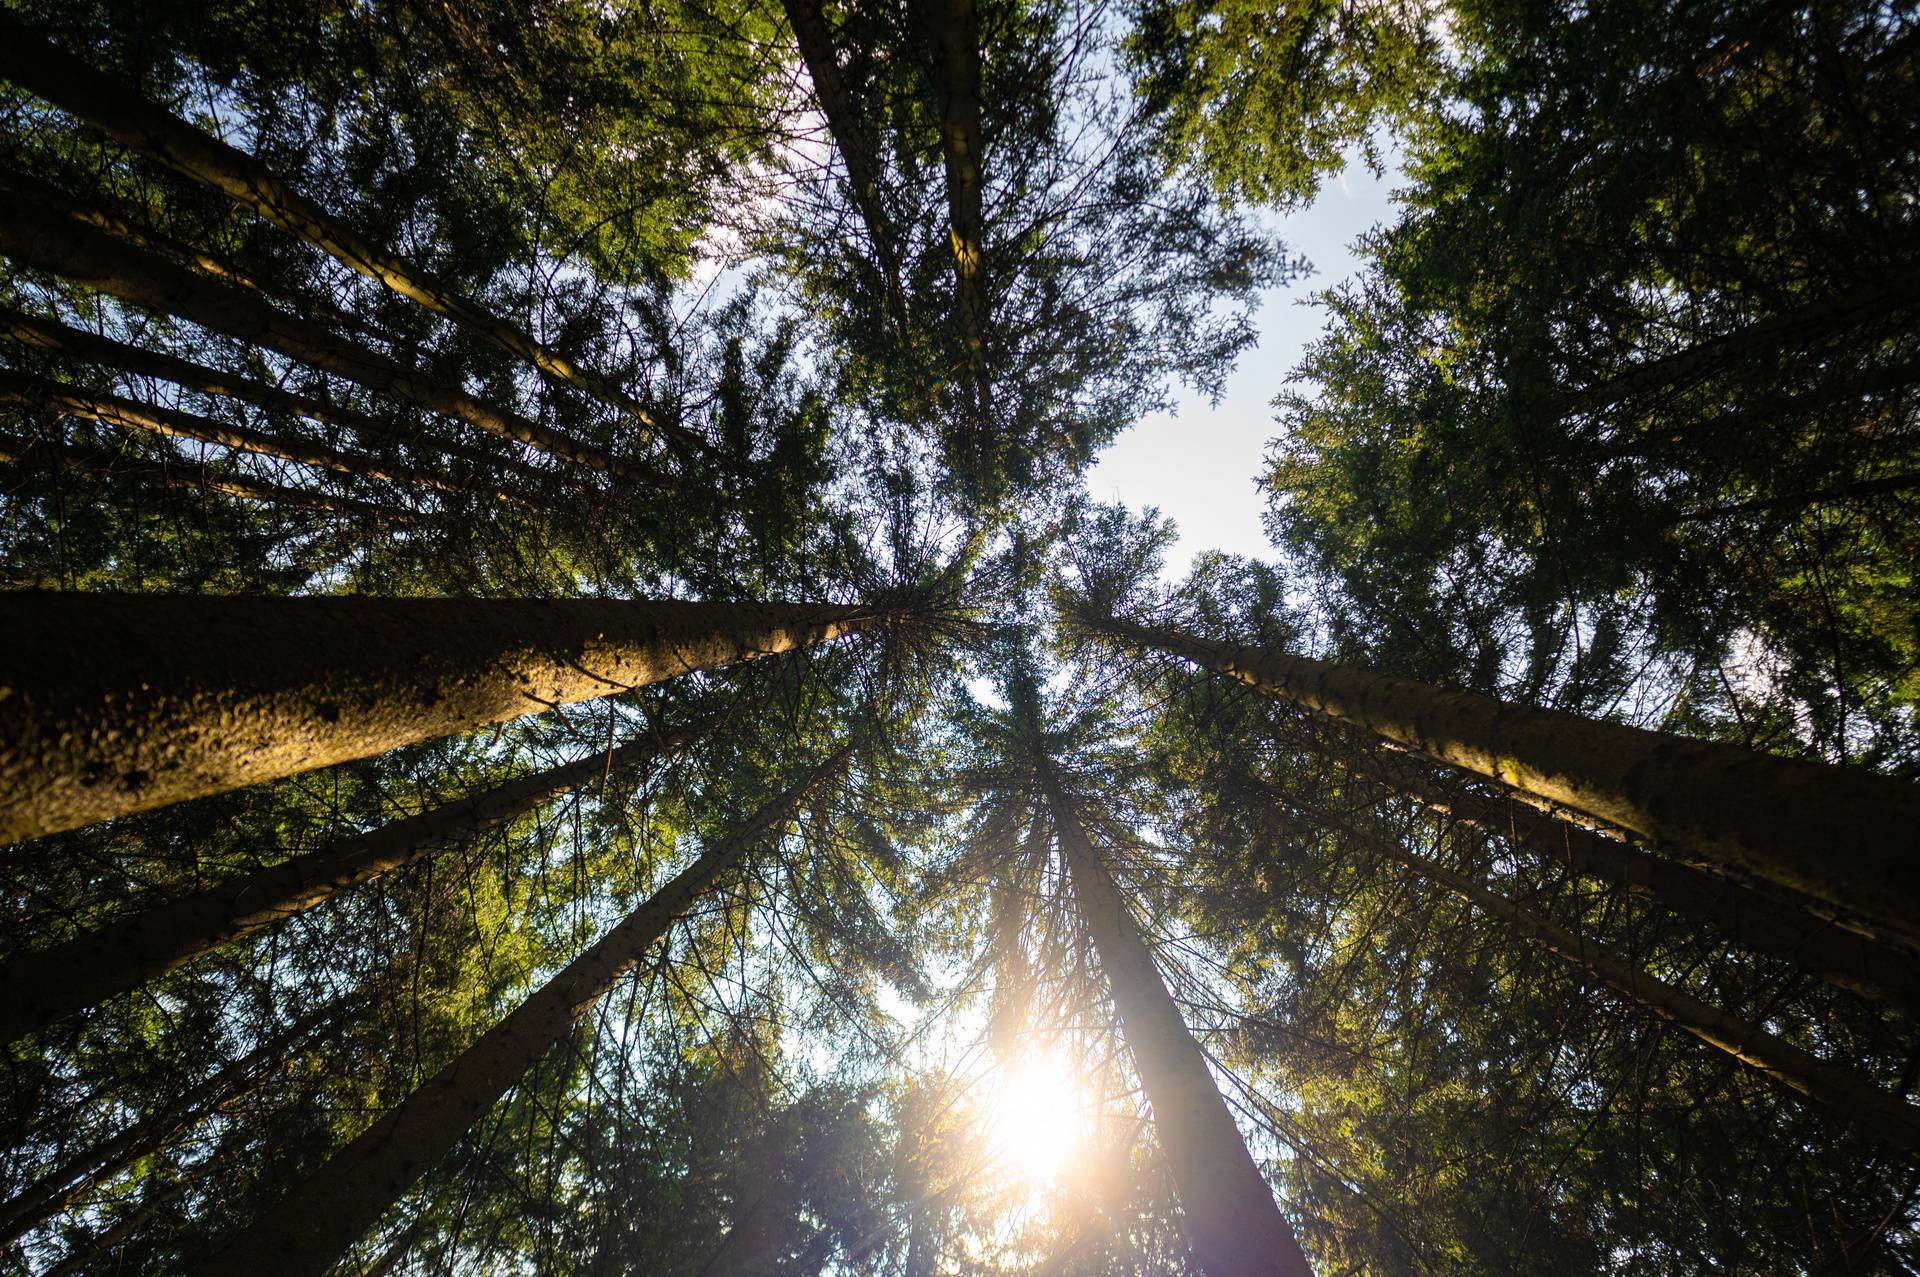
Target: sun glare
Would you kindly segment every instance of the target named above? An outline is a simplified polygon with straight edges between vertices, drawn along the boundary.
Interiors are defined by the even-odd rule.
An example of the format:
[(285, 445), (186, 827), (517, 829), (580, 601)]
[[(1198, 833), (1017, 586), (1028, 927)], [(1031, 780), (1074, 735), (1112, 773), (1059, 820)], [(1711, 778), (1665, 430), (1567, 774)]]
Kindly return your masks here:
[(1083, 1101), (1076, 1079), (1062, 1061), (1050, 1056), (1035, 1056), (999, 1071), (990, 1110), (992, 1140), (997, 1153), (1012, 1171), (1033, 1182), (1050, 1181), (1062, 1169), (1078, 1142), (1082, 1129)]

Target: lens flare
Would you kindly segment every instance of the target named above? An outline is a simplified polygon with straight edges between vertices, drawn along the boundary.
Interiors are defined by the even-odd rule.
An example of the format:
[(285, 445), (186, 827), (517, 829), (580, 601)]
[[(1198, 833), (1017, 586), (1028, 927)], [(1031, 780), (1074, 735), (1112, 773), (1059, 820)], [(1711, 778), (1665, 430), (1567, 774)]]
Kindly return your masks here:
[(1032, 1182), (1050, 1181), (1062, 1170), (1079, 1141), (1082, 1125), (1083, 1098), (1073, 1072), (1055, 1057), (1038, 1056), (1014, 1064), (1000, 1074), (989, 1112), (992, 1142), (997, 1153), (1013, 1171)]

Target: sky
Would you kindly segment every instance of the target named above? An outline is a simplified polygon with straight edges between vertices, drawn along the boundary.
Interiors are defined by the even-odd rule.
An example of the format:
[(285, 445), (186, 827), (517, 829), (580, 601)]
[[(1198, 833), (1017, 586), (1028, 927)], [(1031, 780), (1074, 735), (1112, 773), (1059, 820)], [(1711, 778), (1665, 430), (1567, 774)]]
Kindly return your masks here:
[(1176, 411), (1147, 417), (1122, 434), (1100, 454), (1087, 478), (1089, 492), (1099, 501), (1121, 501), (1136, 512), (1152, 504), (1173, 520), (1181, 535), (1166, 564), (1169, 577), (1183, 576), (1194, 555), (1208, 548), (1265, 559), (1272, 555), (1260, 521), (1265, 502), (1253, 483), (1261, 471), (1267, 441), (1276, 433), (1271, 402), (1323, 324), (1324, 312), (1309, 296), (1353, 274), (1361, 265), (1350, 249), (1362, 233), (1390, 217), (1389, 192), (1399, 179), (1393, 170), (1378, 179), (1356, 160), (1326, 184), (1310, 207), (1277, 221), (1290, 254), (1305, 254), (1315, 273), (1289, 287), (1266, 290), (1255, 320), (1260, 335), (1257, 347), (1243, 354), (1217, 408), (1184, 388), (1177, 392)]

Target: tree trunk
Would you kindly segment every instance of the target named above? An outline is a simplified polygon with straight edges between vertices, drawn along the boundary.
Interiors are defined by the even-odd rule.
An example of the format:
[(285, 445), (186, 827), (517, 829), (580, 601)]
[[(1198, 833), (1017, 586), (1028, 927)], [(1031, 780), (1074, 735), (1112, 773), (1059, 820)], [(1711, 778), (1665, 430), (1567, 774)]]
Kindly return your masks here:
[(9, 1245), (63, 1210), (70, 1197), (110, 1178), (142, 1157), (158, 1152), (175, 1132), (246, 1089), (259, 1072), (282, 1057), (291, 1046), (312, 1034), (317, 1027), (360, 1003), (352, 997), (318, 1007), (149, 1115), (138, 1120), (118, 1134), (71, 1157), (24, 1188), (0, 1206), (0, 1246)]
[(0, 610), (0, 842), (46, 834), (358, 758), (675, 677), (809, 646), (899, 620), (913, 604), (877, 608), (781, 603), (324, 597), (266, 598), (117, 595), (19, 591)]
[(1795, 511), (1818, 505), (1843, 503), (1920, 489), (1920, 474), (1904, 473), (1869, 479), (1857, 479), (1821, 488), (1806, 489), (1777, 496), (1719, 505), (1685, 513), (1674, 518), (1675, 523), (1699, 522), (1717, 518), (1775, 511)]
[(1652, 900), (1680, 918), (1709, 924), (1741, 948), (1784, 958), (1814, 976), (1914, 1018), (1920, 1011), (1920, 957), (1844, 927), (1750, 886), (1671, 859), (1518, 804), (1438, 783), (1404, 762), (1381, 758), (1355, 764), (1356, 771), (1432, 810), (1531, 849), (1547, 861), (1563, 864), (1585, 877), (1623, 886)]
[(119, 242), (82, 221), (55, 215), (11, 182), (0, 183), (0, 250), (24, 265), (51, 272), (121, 300), (186, 319), (207, 328), (259, 344), (295, 360), (501, 436), (597, 470), (657, 477), (621, 461), (597, 446), (532, 421), (511, 410), (482, 401), (458, 386), (417, 373), (394, 359), (332, 333), (314, 323), (279, 310), (237, 287), (207, 278)]
[(413, 263), (371, 242), (306, 198), (264, 164), (141, 98), (119, 79), (103, 74), (52, 44), (16, 30), (0, 46), (0, 73), (142, 154), (211, 187), (362, 274), (456, 322), (500, 348), (532, 363), (550, 379), (585, 391), (680, 444), (705, 447), (700, 437), (676, 425), (663, 427), (644, 407), (608, 380), (587, 371), (476, 302), (457, 293)]
[(905, 303), (897, 240), (881, 199), (881, 167), (876, 151), (841, 78), (831, 35), (817, 0), (784, 0), (786, 14), (834, 141), (846, 166), (856, 205), (865, 224), (884, 278), (886, 293), (904, 337)]
[(1193, 1258), (1208, 1277), (1249, 1277), (1255, 1273), (1310, 1277), (1311, 1269), (1213, 1082), (1204, 1057), (1157, 972), (1151, 954), (1050, 767), (1043, 767), (1041, 778), (1061, 854), (1066, 863), (1079, 911), (1107, 977), (1125, 1038), (1151, 1105), (1156, 1136), (1171, 1169)]
[(1360, 727), (1422, 756), (1500, 781), (1520, 793), (1579, 812), (1720, 865), (1755, 875), (1854, 913), (1910, 944), (1920, 939), (1920, 876), (1913, 853), (1920, 824), (1920, 787), (1857, 770), (1779, 757), (1727, 744), (1686, 738), (1437, 688), (1413, 681), (1083, 613), (1082, 622), (1094, 630), (1175, 655), (1313, 712)]
[(408, 524), (420, 521), (415, 512), (334, 495), (320, 490), (290, 488), (239, 475), (214, 476), (183, 461), (177, 467), (126, 459), (110, 453), (42, 439), (0, 434), (0, 463), (27, 463), (38, 457), (82, 472), (136, 478), (160, 486), (203, 492), (214, 492), (247, 500), (308, 507), (335, 513), (356, 515), (382, 522)]
[(482, 792), (366, 832), (337, 839), (322, 848), (234, 880), (157, 905), (55, 945), (20, 956), (0, 967), (0, 1044), (8, 1043), (61, 1017), (148, 982), (204, 954), (311, 909), (338, 893), (451, 846), (462, 844), (610, 771), (632, 769), (680, 748), (698, 735), (699, 728), (687, 728), (515, 779)]
[[(368, 441), (392, 439), (404, 432), (363, 413), (258, 381), (224, 372), (166, 353), (146, 350), (44, 318), (0, 307), (0, 340), (108, 367), (121, 374), (162, 379), (207, 396), (238, 398), (258, 407), (352, 430)], [(437, 439), (424, 441), (433, 450), (465, 460), (483, 470), (505, 470), (524, 478), (538, 473), (518, 459), (488, 455), (454, 441)], [(518, 496), (491, 489), (486, 494), (514, 503), (531, 504)]]
[(954, 252), (957, 308), (975, 396), (976, 426), (984, 438), (991, 412), (984, 344), (988, 313), (983, 277), (983, 144), (980, 101), (981, 59), (975, 0), (909, 0), (929, 47), (936, 98), (939, 106), (952, 248)]
[(851, 749), (843, 747), (757, 811), (738, 831), (713, 846), (461, 1054), (342, 1149), (294, 1191), (269, 1208), (199, 1269), (198, 1277), (250, 1277), (259, 1272), (320, 1277), (535, 1064), (569, 1037), (577, 1020), (645, 955), (646, 951), (686, 909), (752, 849), (787, 822), (806, 796), (845, 766)]
[(200, 441), (366, 479), (466, 494), (470, 490), (431, 474), (301, 440), (290, 439), (192, 414), (29, 376), (0, 370), (0, 403), (46, 406), (59, 412), (133, 429)]
[(1396, 847), (1390, 839), (1372, 839), (1402, 863), (1511, 927), (1520, 936), (1534, 940), (1579, 971), (1638, 1006), (1730, 1056), (1785, 1089), (1824, 1105), (1847, 1121), (1865, 1138), (1879, 1140), (1920, 1162), (1920, 1109), (1852, 1070), (1822, 1060), (1755, 1025), (1705, 1003), (1655, 977), (1603, 945), (1545, 921), (1521, 905), (1436, 862)]
[(1639, 394), (1683, 388), (1730, 364), (1775, 364), (1788, 350), (1842, 336), (1864, 325), (1883, 322), (1920, 304), (1920, 271), (1891, 271), (1840, 293), (1756, 321), (1730, 332), (1701, 340), (1683, 350), (1637, 363), (1606, 381), (1574, 391), (1565, 398), (1563, 413), (1594, 413)]

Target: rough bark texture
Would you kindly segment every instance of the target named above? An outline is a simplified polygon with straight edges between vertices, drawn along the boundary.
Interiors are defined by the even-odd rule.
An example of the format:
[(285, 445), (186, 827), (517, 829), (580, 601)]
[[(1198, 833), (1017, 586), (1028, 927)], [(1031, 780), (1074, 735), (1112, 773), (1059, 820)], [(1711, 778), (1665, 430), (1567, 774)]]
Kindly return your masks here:
[(1736, 1059), (1783, 1088), (1824, 1105), (1846, 1119), (1862, 1135), (1898, 1149), (1911, 1160), (1920, 1161), (1920, 1108), (1895, 1096), (1853, 1070), (1830, 1064), (1753, 1024), (1703, 1002), (1653, 976), (1605, 946), (1541, 919), (1523, 906), (1438, 863), (1400, 849), (1392, 852), (1401, 862), (1485, 912), (1507, 923), (1517, 934), (1536, 941), (1570, 965), (1635, 1004)]
[(1263, 649), (1238, 646), (1110, 618), (1082, 617), (1094, 629), (1178, 656), (1307, 709), (1358, 726), (1420, 755), (1494, 779), (1524, 794), (1565, 807), (1732, 869), (1744, 871), (1850, 911), (1910, 944), (1920, 935), (1920, 786), (1852, 769), (1782, 758), (1727, 744), (1680, 737), (1496, 700)]
[(264, 164), (141, 98), (118, 79), (106, 75), (44, 40), (16, 30), (0, 46), (0, 73), (142, 154), (214, 189), (368, 277), (475, 332), (493, 344), (528, 361), (553, 380), (581, 389), (684, 444), (703, 445), (699, 437), (678, 426), (663, 429), (637, 401), (606, 379), (585, 370), (515, 326), (431, 277), (420, 267), (366, 239), (301, 194)]
[(68, 1199), (109, 1178), (142, 1157), (159, 1150), (178, 1129), (248, 1088), (259, 1073), (283, 1056), (290, 1047), (357, 1002), (351, 998), (345, 1003), (330, 1003), (311, 1012), (208, 1077), (182, 1095), (103, 1142), (79, 1152), (19, 1191), (0, 1207), (0, 1246), (8, 1245), (64, 1209)]
[[(36, 350), (98, 364), (132, 376), (158, 378), (205, 395), (238, 399), (259, 407), (349, 429), (370, 441), (387, 439), (407, 433), (360, 412), (324, 400), (211, 368), (164, 352), (146, 350), (44, 318), (0, 307), (0, 339)], [(519, 475), (533, 475), (534, 469), (515, 459), (491, 456), (446, 439), (432, 438), (419, 440), (426, 448), (466, 460), (484, 470), (503, 470)], [(527, 504), (521, 497), (489, 488), (486, 494), (505, 501)]]
[(1439, 783), (1407, 763), (1382, 758), (1357, 766), (1358, 771), (1428, 808), (1527, 847), (1546, 860), (1565, 865), (1582, 876), (1623, 886), (1652, 900), (1679, 917), (1709, 924), (1741, 948), (1785, 958), (1818, 978), (1911, 1016), (1920, 1013), (1920, 955), (1853, 931), (1752, 885), (1740, 883), (1515, 803)]
[(598, 600), (175, 597), (23, 591), (0, 597), (0, 841), (36, 836), (342, 762), (566, 704), (618, 693), (681, 674), (801, 648), (882, 623), (893, 613), (851, 606)]
[(144, 403), (0, 369), (0, 403), (44, 406), (65, 413), (128, 428), (206, 442), (361, 478), (457, 492), (464, 491), (459, 485), (423, 472), (298, 439), (287, 438), (169, 408)]
[(856, 205), (872, 241), (897, 323), (904, 324), (905, 307), (897, 240), (881, 199), (881, 168), (875, 148), (841, 77), (831, 35), (817, 0), (784, 0), (786, 13), (834, 141), (846, 166)]
[(1050, 769), (1041, 773), (1052, 822), (1082, 918), (1109, 983), (1125, 1038), (1152, 1109), (1155, 1135), (1171, 1169), (1192, 1256), (1208, 1277), (1251, 1277), (1257, 1273), (1310, 1277), (1311, 1270), (1213, 1081), (1204, 1057), (1167, 990), (1127, 908)]
[(643, 765), (683, 745), (698, 733), (690, 727), (526, 776), (365, 833), (339, 838), (319, 849), (223, 884), (166, 902), (48, 948), (30, 952), (0, 966), (0, 1043), (10, 1042), (65, 1015), (152, 980), (201, 955), (315, 907), (336, 894), (448, 847), (465, 843), (569, 791), (614, 772)]
[(742, 828), (707, 851), (456, 1058), (336, 1154), (292, 1193), (266, 1211), (198, 1270), (198, 1277), (248, 1277), (268, 1271), (288, 1277), (321, 1277), (433, 1163), (446, 1154), (462, 1136), (530, 1068), (567, 1037), (574, 1024), (719, 877), (788, 820), (807, 794), (843, 768), (850, 752), (844, 747), (754, 814)]
[(289, 488), (240, 475), (212, 475), (183, 461), (177, 467), (123, 458), (112, 453), (42, 439), (0, 434), (0, 463), (24, 464), (39, 460), (88, 473), (136, 478), (156, 485), (200, 492), (212, 492), (248, 500), (305, 507), (400, 524), (416, 522), (419, 517), (413, 512), (344, 497), (314, 489)]
[(186, 319), (209, 329), (256, 343), (302, 363), (573, 462), (603, 471), (623, 474), (633, 468), (594, 445), (532, 421), (511, 410), (480, 400), (459, 387), (418, 373), (390, 357), (334, 334), (317, 324), (279, 310), (246, 291), (190, 271), (125, 244), (79, 220), (58, 216), (12, 184), (0, 184), (0, 250), (21, 264), (49, 271), (121, 300)]

